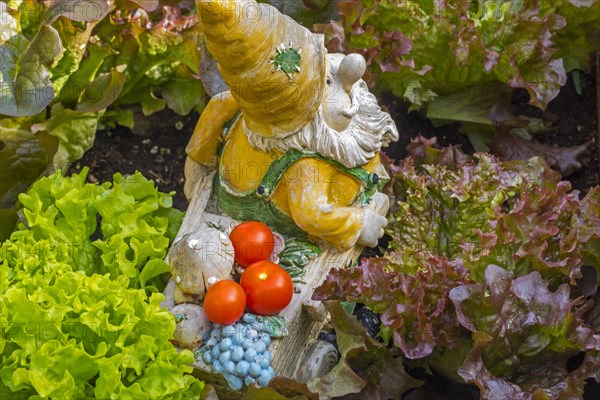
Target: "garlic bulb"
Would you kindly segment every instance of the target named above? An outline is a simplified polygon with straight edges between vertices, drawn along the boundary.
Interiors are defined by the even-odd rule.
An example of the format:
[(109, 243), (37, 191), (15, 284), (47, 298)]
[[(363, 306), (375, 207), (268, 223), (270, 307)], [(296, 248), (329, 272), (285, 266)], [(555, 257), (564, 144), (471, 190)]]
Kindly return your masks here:
[(203, 229), (186, 235), (174, 243), (171, 251), (170, 262), (171, 272), (178, 288), (184, 293), (203, 296), (209, 286), (208, 279), (213, 276), (219, 279), (229, 279), (232, 270), (234, 261), (234, 248), (228, 236), (215, 228), (205, 226)]

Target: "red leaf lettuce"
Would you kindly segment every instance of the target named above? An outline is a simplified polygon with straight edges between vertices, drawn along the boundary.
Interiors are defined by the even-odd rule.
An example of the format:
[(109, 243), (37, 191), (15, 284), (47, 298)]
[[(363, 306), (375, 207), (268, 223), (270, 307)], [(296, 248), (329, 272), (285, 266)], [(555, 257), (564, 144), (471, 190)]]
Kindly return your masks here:
[[(598, 260), (598, 218), (600, 188), (594, 188), (581, 200), (567, 182), (560, 182), (558, 174), (539, 158), (523, 161), (501, 162), (491, 155), (479, 153), (472, 157), (463, 154), (456, 148), (434, 149), (434, 142), (419, 138), (410, 145), (410, 156), (398, 166), (391, 166), (393, 190), (396, 200), (389, 218), (388, 233), (391, 237), (390, 247), (383, 257), (365, 260), (356, 268), (334, 269), (313, 295), (317, 300), (336, 299), (360, 302), (382, 315), (381, 337), (389, 338), (411, 359), (426, 359), (437, 365), (449, 364), (439, 360), (449, 350), (473, 347), (459, 372), (463, 379), (476, 381), (484, 392), (494, 386), (491, 379), (499, 379), (529, 396), (541, 389), (552, 399), (564, 393), (580, 393), (583, 381), (596, 363), (598, 338), (594, 336), (587, 318), (573, 309), (584, 301), (573, 302), (570, 298), (571, 288), (584, 278), (581, 269), (584, 264), (600, 272)], [(569, 373), (565, 368), (565, 360), (579, 351), (585, 351), (585, 369)], [(525, 378), (547, 364), (556, 367), (551, 377), (535, 386)], [(572, 386), (555, 386), (562, 378)], [(505, 307), (496, 300), (501, 294)], [(500, 293), (490, 295), (486, 288)], [(499, 325), (510, 322), (510, 329)]]

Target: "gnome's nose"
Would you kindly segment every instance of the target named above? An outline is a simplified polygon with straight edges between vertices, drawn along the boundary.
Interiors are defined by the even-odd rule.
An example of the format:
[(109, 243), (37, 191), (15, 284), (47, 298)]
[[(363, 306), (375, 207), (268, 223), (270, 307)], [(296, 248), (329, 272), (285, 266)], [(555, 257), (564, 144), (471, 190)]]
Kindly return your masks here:
[(363, 56), (354, 52), (344, 57), (340, 64), (338, 71), (338, 76), (342, 84), (345, 91), (349, 93), (353, 84), (363, 77), (366, 70), (366, 62)]

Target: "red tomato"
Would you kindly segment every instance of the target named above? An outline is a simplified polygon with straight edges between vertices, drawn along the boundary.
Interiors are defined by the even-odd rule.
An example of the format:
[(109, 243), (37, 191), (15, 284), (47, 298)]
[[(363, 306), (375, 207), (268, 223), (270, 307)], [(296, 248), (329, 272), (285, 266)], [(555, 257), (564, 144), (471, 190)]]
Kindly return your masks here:
[(241, 276), (240, 284), (245, 291), (247, 296), (247, 305), (250, 311), (256, 314), (263, 315), (271, 315), (277, 313), (285, 308), (291, 301), (293, 294), (293, 284), (292, 279), (288, 273), (277, 264), (265, 260), (254, 263), (245, 269)]
[(229, 237), (233, 244), (235, 255), (235, 261), (243, 267), (246, 267), (255, 262), (263, 260), (267, 260), (273, 251), (274, 247), (274, 237), (272, 232), (267, 225), (256, 221), (250, 221), (242, 223), (234, 228), (230, 234)]
[(241, 318), (246, 306), (246, 294), (240, 285), (233, 281), (226, 280), (222, 280), (217, 282), (208, 289), (204, 301), (204, 310), (207, 317), (212, 322), (223, 325), (228, 325), (232, 324)]

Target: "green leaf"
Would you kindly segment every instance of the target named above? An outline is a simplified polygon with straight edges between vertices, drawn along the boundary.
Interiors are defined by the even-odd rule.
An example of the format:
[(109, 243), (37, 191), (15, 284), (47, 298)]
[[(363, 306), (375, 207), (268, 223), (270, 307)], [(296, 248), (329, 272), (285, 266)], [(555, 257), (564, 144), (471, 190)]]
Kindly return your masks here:
[(600, 48), (600, 29), (599, 25), (600, 19), (600, 1), (594, 0), (576, 3), (570, 1), (557, 2), (556, 12), (566, 18), (567, 22), (567, 26), (559, 31), (556, 36), (557, 49), (563, 60), (565, 69), (568, 72), (578, 69), (586, 71), (590, 71), (593, 64), (593, 58), (589, 56), (596, 50)]
[(50, 156), (40, 138), (34, 137), (28, 127), (36, 119), (30, 118), (0, 118), (0, 241), (7, 239), (16, 226), (17, 217), (15, 208), (18, 200), (18, 195), (29, 187), (43, 172), (47, 167)]
[(402, 357), (394, 357), (385, 346), (376, 341), (368, 335), (365, 328), (352, 316), (347, 314), (339, 302), (327, 302), (326, 306), (331, 315), (336, 331), (337, 342), (341, 355), (339, 364), (335, 366), (333, 370), (323, 377), (314, 379), (307, 384), (309, 390), (323, 396), (345, 399), (360, 398), (401, 398), (404, 393), (413, 388), (421, 386), (422, 382), (409, 376), (404, 369)]
[(109, 110), (105, 112), (100, 121), (99, 131), (100, 130), (107, 125), (113, 129), (117, 124), (124, 126), (128, 128), (133, 129), (134, 125), (134, 120), (133, 111), (126, 109), (119, 108), (115, 109)]
[(273, 316), (266, 316), (254, 315), (256, 321), (263, 325), (264, 329), (271, 337), (276, 338), (282, 338), (288, 336), (289, 333), (287, 323), (283, 317), (277, 315)]
[(0, 2), (0, 13), (3, 17), (0, 23), (0, 45), (1, 45), (8, 41), (10, 38), (19, 34), (19, 24), (17, 20), (8, 12), (8, 8), (6, 2)]
[[(71, 342), (64, 346), (57, 341), (49, 341), (40, 347), (39, 351), (32, 355), (29, 376), (32, 385), (36, 390), (40, 396), (45, 397), (50, 396), (63, 398), (81, 394), (84, 388), (78, 387), (76, 381), (82, 384), (93, 377), (98, 372), (98, 368), (92, 356)], [(48, 369), (49, 364), (56, 367)]]
[(342, 301), (341, 304), (344, 310), (350, 315), (352, 315), (354, 311), (356, 306), (356, 302), (352, 302)]
[[(322, 378), (311, 382), (307, 385), (312, 392), (326, 394), (333, 397), (340, 396), (350, 393), (358, 393), (365, 387), (366, 382), (360, 378), (352, 368), (348, 361), (348, 356), (354, 351), (366, 351), (365, 337), (360, 334), (360, 329), (355, 333), (351, 327), (353, 322), (349, 320), (337, 319), (338, 323), (336, 333), (337, 343), (341, 354), (340, 359), (340, 363), (328, 374)], [(343, 309), (338, 305), (337, 310), (333, 309), (332, 317), (336, 318), (338, 317), (345, 318), (345, 316), (340, 316), (340, 311), (347, 315)], [(329, 305), (330, 313), (333, 306)]]
[(464, 91), (470, 94), (466, 97), (461, 92), (438, 97), (432, 100), (427, 103), (427, 118), (435, 120), (448, 121), (458, 120), (470, 123), (486, 125), (492, 125), (493, 121), (490, 118), (490, 111), (494, 105), (498, 102), (501, 92), (505, 86), (501, 84), (486, 84), (488, 85), (465, 87)]
[[(62, 51), (60, 38), (56, 30), (48, 25), (42, 25), (32, 41), (28, 42), (26, 38), (19, 34), (14, 34), (0, 45), (0, 106), (0, 114), (11, 116), (29, 116), (36, 115), (48, 105), (54, 97), (54, 92), (49, 72), (47, 68)], [(0, 9), (3, 16), (8, 16), (10, 22), (10, 15)], [(4, 3), (0, 3), (0, 7), (5, 7)], [(4, 30), (4, 21), (0, 27)]]
[(59, 139), (59, 146), (53, 160), (55, 169), (67, 170), (70, 163), (82, 157), (83, 155), (93, 144), (100, 114), (89, 112), (80, 112), (69, 109), (65, 109), (55, 106), (52, 111), (52, 116), (47, 120), (32, 127), (34, 133), (44, 131), (51, 135)]
[(158, 259), (153, 259), (145, 265), (142, 270), (140, 274), (140, 285), (143, 287), (152, 279), (170, 271), (169, 265), (162, 260)]
[(0, 181), (0, 208), (12, 207), (19, 193), (27, 188), (46, 168), (48, 156), (42, 143), (27, 128), (31, 120), (19, 119), (7, 119), (0, 119), (0, 166), (1, 170)]
[(486, 126), (481, 124), (464, 122), (460, 128), (460, 132), (467, 136), (469, 140), (475, 151), (480, 152), (490, 152), (490, 146), (489, 144), (493, 142), (495, 137), (495, 127), (491, 125)]
[(107, 1), (103, 0), (71, 0), (67, 1), (63, 1), (55, 3), (49, 10), (52, 19), (59, 16), (63, 16), (75, 21), (94, 21), (103, 19), (109, 11), (109, 6)]
[(168, 107), (180, 115), (186, 115), (190, 113), (190, 111), (196, 107), (204, 107), (204, 91), (202, 83), (200, 80), (193, 80), (190, 73), (188, 72), (188, 79), (181, 79), (175, 78), (164, 84), (161, 88), (162, 97), (166, 100)]
[(88, 42), (95, 24), (91, 23), (86, 24), (84, 29), (80, 28), (70, 20), (66, 18), (59, 18), (53, 25), (60, 37), (64, 50), (60, 57), (50, 70), (51, 74), (51, 78), (56, 96), (59, 100), (63, 99), (62, 89), (66, 87), (66, 92), (77, 90), (71, 86), (65, 86), (70, 80), (72, 75), (77, 74), (81, 66), (81, 62), (88, 51), (87, 57), (90, 57)]
[(143, 113), (147, 116), (164, 109), (166, 105), (166, 101), (162, 99), (155, 96), (151, 89), (147, 88), (149, 89), (143, 91), (145, 92), (138, 95), (141, 97), (140, 101), (142, 108)]
[(97, 112), (105, 109), (113, 103), (118, 97), (125, 84), (126, 75), (113, 67), (110, 73), (98, 75), (95, 79), (86, 86), (83, 92), (79, 103), (76, 108), (79, 112)]
[(99, 45), (88, 43), (86, 47), (87, 55), (80, 63), (78, 67), (72, 74), (68, 76), (68, 79), (60, 93), (58, 99), (63, 105), (75, 107), (76, 104), (86, 86), (93, 80), (102, 64), (103, 64), (106, 58), (115, 52), (109, 48)]
[(304, 266), (306, 266), (311, 259), (319, 255), (323, 251), (320, 247), (307, 240), (292, 238), (286, 239), (286, 241), (284, 250), (279, 254), (279, 265), (283, 268), (293, 277), (300, 277), (304, 275)]

